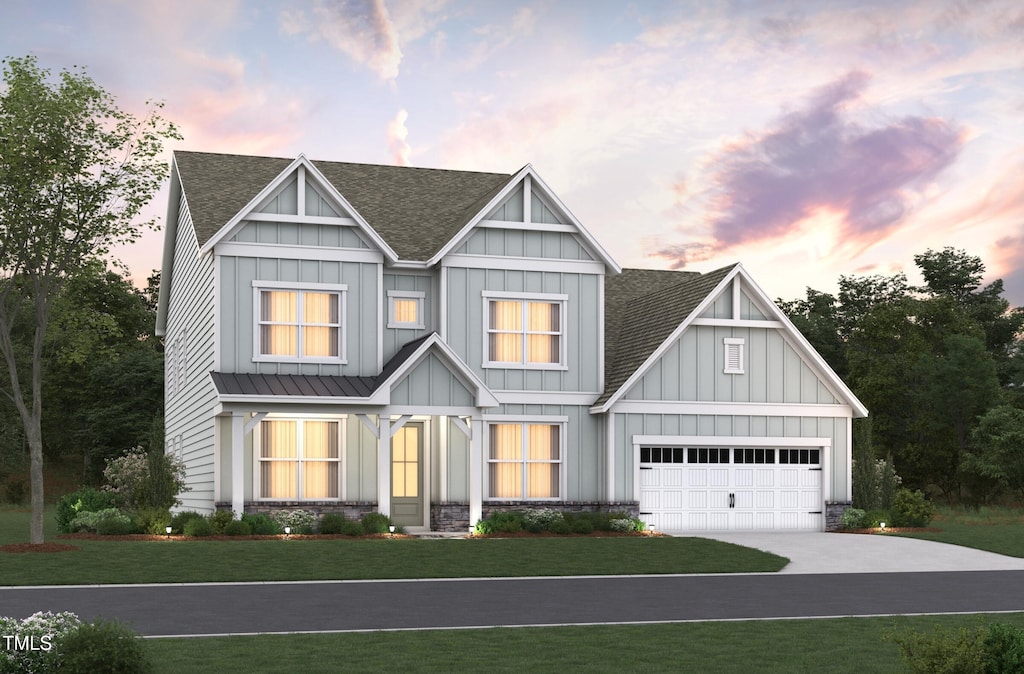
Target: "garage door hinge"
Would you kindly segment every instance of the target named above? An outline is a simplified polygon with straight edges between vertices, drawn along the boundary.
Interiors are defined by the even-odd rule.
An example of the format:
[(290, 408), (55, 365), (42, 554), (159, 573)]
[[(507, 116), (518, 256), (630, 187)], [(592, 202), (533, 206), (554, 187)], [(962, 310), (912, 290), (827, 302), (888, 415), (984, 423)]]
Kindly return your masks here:
[(818, 468), (809, 468), (810, 471), (820, 471), (824, 470), (820, 467), (816, 467)]
[(650, 512), (648, 512), (642, 511), (638, 514), (643, 515), (650, 515), (654, 513)]
[(653, 470), (653, 467), (647, 466), (640, 466), (640, 470)]
[(808, 513), (811, 514), (822, 514), (823, 511), (812, 511)]

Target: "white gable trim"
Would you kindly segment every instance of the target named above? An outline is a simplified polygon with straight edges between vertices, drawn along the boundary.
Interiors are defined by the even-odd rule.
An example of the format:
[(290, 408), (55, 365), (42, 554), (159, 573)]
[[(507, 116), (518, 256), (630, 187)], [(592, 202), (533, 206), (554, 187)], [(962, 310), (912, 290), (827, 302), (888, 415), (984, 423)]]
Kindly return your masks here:
[(367, 404), (380, 405), (390, 405), (390, 395), (392, 388), (414, 370), (432, 350), (442, 359), (455, 377), (470, 391), (475, 391), (475, 402), (478, 407), (495, 407), (499, 405), (498, 401), (489, 389), (437, 334), (433, 333), (384, 381), (379, 384), (376, 390), (367, 400)]
[(182, 191), (182, 186), (176, 160), (172, 155), (171, 177), (169, 190), (168, 205), (165, 220), (165, 231), (162, 255), (161, 278), (158, 296), (157, 316), (155, 332), (156, 337), (163, 337), (166, 333), (168, 307), (170, 298), (170, 287), (173, 280), (174, 271), (173, 266)]
[(541, 229), (545, 231), (566, 231), (565, 225), (544, 225), (540, 223), (529, 223), (532, 189), (539, 189), (544, 198), (562, 213), (570, 223), (571, 231), (581, 237), (588, 251), (610, 271), (616, 274), (621, 272), (621, 268), (610, 255), (584, 227), (536, 173), (532, 166), (528, 164), (507, 182), (503, 189), (497, 194), (455, 235), (432, 257), (427, 262), (428, 266), (434, 266), (465, 241), (476, 227), (484, 222), (488, 222), (488, 226), (495, 226), (484, 219), (522, 183), (524, 188), (524, 223), (505, 223), (506, 227), (524, 229)]
[(636, 384), (696, 320), (724, 292), (729, 291), (734, 279), (741, 279), (748, 294), (767, 309), (770, 318), (782, 324), (781, 331), (783, 337), (797, 352), (801, 357), (805, 358), (837, 399), (851, 407), (855, 417), (866, 417), (868, 413), (866, 408), (782, 312), (753, 280), (741, 264), (737, 264), (701, 302), (630, 376), (602, 406), (590, 408), (590, 413), (606, 413)]
[[(297, 190), (299, 207), (303, 205), (305, 193), (304, 186), (305, 181), (312, 180), (316, 186), (337, 202), (344, 210), (352, 214), (355, 226), (359, 228), (365, 236), (378, 247), (388, 261), (393, 262), (399, 258), (395, 252), (323, 175), (303, 154), (299, 154), (281, 173), (258, 193), (203, 246), (200, 253), (205, 254), (210, 253), (218, 244), (230, 238), (255, 209), (287, 181), (293, 173), (297, 174), (299, 183)], [(342, 219), (338, 223), (343, 226)]]

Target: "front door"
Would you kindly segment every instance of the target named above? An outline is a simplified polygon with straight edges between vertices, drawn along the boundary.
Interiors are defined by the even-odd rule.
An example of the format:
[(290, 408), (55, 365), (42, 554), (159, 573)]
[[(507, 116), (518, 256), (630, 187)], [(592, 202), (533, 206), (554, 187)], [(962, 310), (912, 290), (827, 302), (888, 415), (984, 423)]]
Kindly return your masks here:
[(392, 453), (391, 474), (392, 478), (391, 501), (391, 519), (397, 524), (405, 526), (424, 526), (423, 489), (423, 442), (424, 424), (420, 422), (406, 422), (392, 437)]

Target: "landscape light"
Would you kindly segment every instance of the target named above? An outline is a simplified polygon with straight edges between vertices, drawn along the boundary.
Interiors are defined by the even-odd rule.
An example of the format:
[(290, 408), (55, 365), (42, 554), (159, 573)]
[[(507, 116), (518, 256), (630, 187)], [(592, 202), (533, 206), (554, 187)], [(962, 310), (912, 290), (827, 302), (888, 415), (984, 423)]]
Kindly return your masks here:
[(393, 525), (389, 525), (389, 528), (390, 536), (393, 537), (396, 527)]
[(172, 531), (172, 527), (170, 526), (166, 526), (165, 529), (167, 540), (169, 540), (170, 535)]
[(648, 525), (648, 529), (649, 535), (653, 536), (653, 535), (655, 531), (655, 526), (653, 523), (649, 524)]
[(286, 539), (290, 538), (291, 528), (290, 526), (285, 526), (284, 529)]
[(885, 522), (880, 522), (880, 527), (882, 531), (884, 531), (886, 526)]

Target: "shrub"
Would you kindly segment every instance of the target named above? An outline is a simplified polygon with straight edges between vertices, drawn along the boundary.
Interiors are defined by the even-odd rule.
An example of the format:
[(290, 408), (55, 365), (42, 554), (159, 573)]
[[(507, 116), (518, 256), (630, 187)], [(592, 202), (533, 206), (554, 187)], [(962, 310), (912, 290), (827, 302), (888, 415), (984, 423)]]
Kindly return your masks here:
[(995, 623), (990, 626), (983, 643), (985, 654), (985, 672), (992, 674), (1012, 674), (1024, 672), (1024, 629), (1005, 624)]
[(56, 514), (56, 520), (58, 531), (62, 533), (72, 533), (71, 523), (80, 512), (95, 512), (116, 506), (116, 498), (114, 494), (89, 487), (84, 487), (74, 492), (61, 497), (57, 503)]
[(852, 507), (845, 510), (841, 518), (841, 527), (844, 529), (856, 529), (863, 528), (866, 515), (866, 511)]
[(893, 499), (903, 481), (896, 472), (891, 460), (883, 459), (871, 460), (855, 460), (853, 465), (854, 503), (857, 507), (866, 510), (878, 509), (882, 510), (891, 508)]
[(242, 513), (241, 521), (248, 523), (254, 535), (273, 535), (282, 533), (280, 526), (270, 516), (260, 513)]
[(548, 530), (558, 535), (566, 535), (573, 532), (572, 531), (570, 524), (564, 517), (562, 520), (554, 522)]
[(313, 512), (298, 509), (296, 510), (287, 510), (275, 511), (270, 515), (279, 525), (282, 531), (286, 526), (291, 527), (291, 534), (312, 534), (317, 517)]
[(154, 508), (143, 508), (135, 513), (135, 520), (137, 527), (141, 532), (153, 535), (165, 535), (167, 526), (171, 524), (172, 520), (170, 512), (166, 509)]
[(67, 671), (61, 668), (63, 650), (60, 646), (66, 636), (77, 629), (82, 623), (75, 614), (68, 612), (55, 613), (47, 612), (38, 612), (22, 620), (0, 616), (0, 636), (23, 639), (28, 638), (38, 645), (48, 644), (52, 647), (48, 650), (15, 649), (0, 647), (0, 672), (6, 673)]
[(972, 629), (962, 628), (955, 631), (936, 626), (931, 634), (913, 630), (888, 635), (887, 639), (895, 642), (899, 647), (906, 663), (912, 672), (924, 673), (941, 672), (986, 672), (985, 665), (986, 656), (984, 644), (986, 631), (981, 625)]
[(240, 520), (231, 520), (223, 528), (223, 534), (229, 536), (248, 536), (252, 534), (252, 529), (248, 522)]
[(609, 526), (611, 531), (624, 532), (641, 532), (645, 530), (644, 522), (636, 518), (625, 517), (623, 518), (614, 518), (610, 520)]
[(136, 533), (138, 529), (132, 517), (124, 513), (114, 510), (102, 511), (101, 516), (95, 524), (95, 533), (102, 535), (127, 535)]
[(322, 517), (318, 525), (318, 531), (322, 534), (339, 534), (343, 533), (343, 529), (346, 522), (344, 515), (336, 513), (328, 513)]
[(904, 527), (923, 527), (930, 523), (935, 515), (935, 506), (925, 498), (924, 494), (919, 490), (900, 489), (896, 494), (893, 500), (892, 512), (893, 518), (893, 526)]
[(516, 511), (498, 511), (492, 513), (488, 519), (491, 523), (492, 533), (515, 533), (521, 531), (525, 528), (524, 523), (523, 513)]
[(235, 520), (234, 513), (230, 510), (218, 510), (208, 516), (210, 523), (215, 534), (220, 535), (225, 533), (225, 529), (229, 523)]
[(188, 520), (183, 527), (183, 532), (185, 536), (202, 537), (211, 536), (215, 534), (212, 524), (207, 518), (201, 516), (198, 518), (193, 518)]
[(364, 535), (365, 532), (361, 523), (357, 521), (346, 520), (343, 523), (340, 533), (341, 533), (347, 536), (359, 536)]
[(365, 534), (374, 534), (389, 533), (389, 527), (392, 523), (388, 516), (375, 512), (371, 512), (363, 516), (361, 520), (361, 525)]
[(171, 518), (170, 523), (172, 527), (172, 533), (180, 535), (184, 533), (185, 525), (190, 521), (196, 519), (206, 519), (203, 514), (193, 511), (183, 511), (173, 515)]
[(528, 531), (535, 533), (549, 530), (552, 523), (563, 519), (563, 515), (560, 511), (547, 508), (537, 508), (524, 511), (522, 514), (523, 527)]
[(572, 533), (581, 534), (591, 534), (595, 529), (595, 527), (593, 518), (584, 516), (586, 517), (576, 517), (570, 524), (570, 526)]
[(184, 463), (176, 457), (166, 454), (160, 450), (148, 452), (139, 446), (123, 455), (107, 461), (107, 466), (104, 471), (105, 484), (104, 489), (117, 495), (118, 499), (129, 509), (136, 509), (144, 507), (167, 508), (180, 504), (176, 494), (186, 490)]
[(887, 526), (892, 526), (893, 518), (888, 510), (872, 510), (866, 512), (863, 519), (863, 527), (868, 528), (878, 528), (882, 522), (885, 522)]
[(61, 671), (121, 674), (134, 674), (152, 671), (152, 666), (143, 647), (141, 639), (129, 628), (115, 621), (108, 621), (100, 619), (92, 623), (83, 623), (60, 640), (60, 654), (62, 661)]

